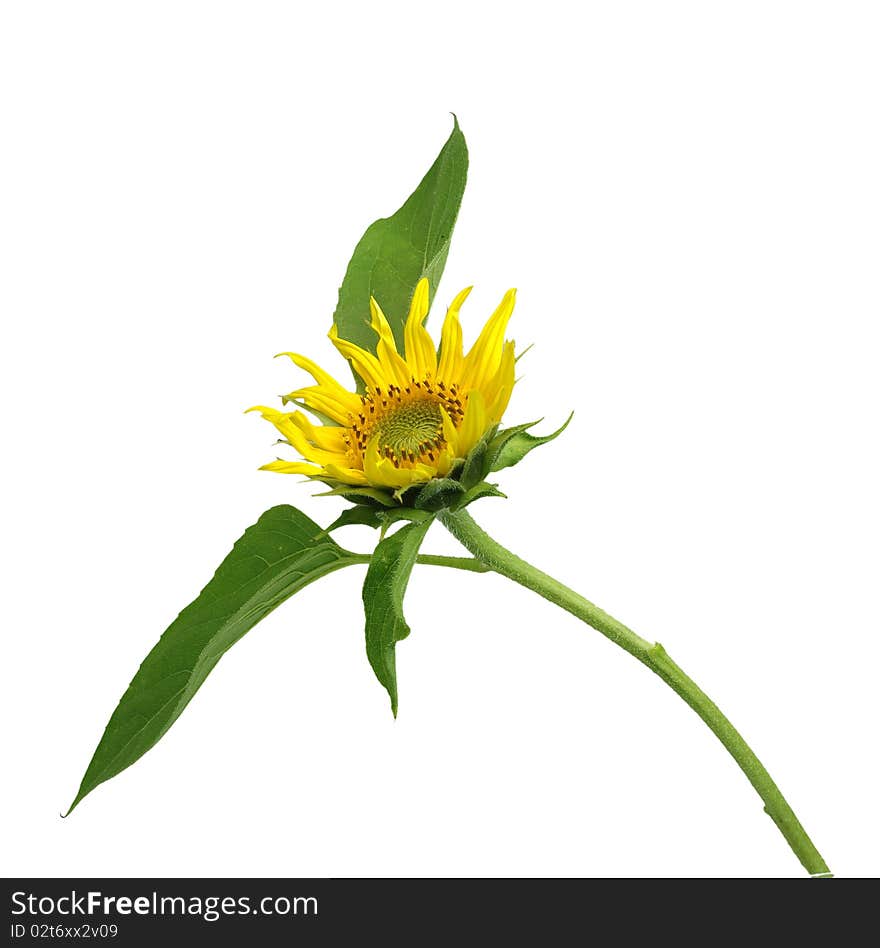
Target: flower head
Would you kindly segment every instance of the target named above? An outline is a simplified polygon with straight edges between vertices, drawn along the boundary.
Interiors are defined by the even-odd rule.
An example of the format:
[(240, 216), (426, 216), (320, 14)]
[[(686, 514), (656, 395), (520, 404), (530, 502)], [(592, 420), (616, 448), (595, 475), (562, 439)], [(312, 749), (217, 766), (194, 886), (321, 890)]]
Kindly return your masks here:
[(508, 291), (465, 356), (458, 313), (471, 288), (461, 291), (449, 306), (443, 326), (438, 350), (424, 326), (429, 304), (428, 281), (424, 278), (416, 285), (404, 331), (404, 353), (398, 352), (392, 330), (376, 299), (370, 299), (371, 325), (377, 336), (376, 355), (339, 337), (335, 324), (330, 333), (331, 340), (364, 383), (362, 395), (348, 390), (309, 359), (296, 353), (282, 353), (312, 376), (316, 384), (295, 390), (282, 398), (285, 402), (304, 406), (327, 424), (314, 424), (303, 411), (284, 412), (265, 406), (254, 407), (281, 432), (283, 440), (300, 454), (302, 461), (277, 460), (263, 466), (263, 470), (306, 475), (332, 484), (398, 490), (450, 475), (460, 459), (465, 459), (485, 433), (499, 424), (514, 386), (514, 342), (505, 340), (505, 331), (514, 307), (515, 290)]

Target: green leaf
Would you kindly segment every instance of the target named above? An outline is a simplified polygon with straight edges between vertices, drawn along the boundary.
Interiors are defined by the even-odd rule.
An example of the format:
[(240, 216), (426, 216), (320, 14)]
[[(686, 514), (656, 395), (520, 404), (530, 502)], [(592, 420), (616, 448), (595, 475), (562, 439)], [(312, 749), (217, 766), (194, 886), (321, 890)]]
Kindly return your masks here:
[(397, 716), (398, 698), (396, 674), (395, 645), (409, 634), (410, 629), (403, 615), (403, 598), (419, 548), (433, 519), (408, 524), (392, 535), (382, 539), (374, 551), (363, 586), (363, 599), (365, 611), (366, 650), (369, 661), (377, 677), (389, 694), (393, 715)]
[(421, 278), (428, 277), (432, 300), (444, 268), (467, 177), (468, 155), (465, 139), (455, 118), (453, 131), (433, 164), (419, 185), (399, 210), (390, 217), (378, 220), (369, 227), (355, 248), (340, 289), (334, 320), (341, 337), (375, 353), (376, 336), (370, 327), (369, 299), (372, 295), (379, 302), (392, 328), (399, 352), (403, 352), (404, 342), (403, 329), (415, 287)]
[(528, 433), (527, 429), (533, 427), (538, 421), (499, 432), (489, 449), (490, 463), (489, 469), (494, 472), (518, 463), (532, 450), (555, 439), (563, 432), (570, 422), (573, 416), (573, 411), (564, 423), (558, 430), (546, 436), (535, 436)]
[(238, 541), (199, 596), (181, 612), (143, 662), (107, 725), (68, 813), (94, 788), (131, 765), (159, 741), (184, 709), (223, 654), (269, 612), (312, 581), (357, 560), (322, 533), (320, 526), (292, 506), (282, 505), (268, 510)]

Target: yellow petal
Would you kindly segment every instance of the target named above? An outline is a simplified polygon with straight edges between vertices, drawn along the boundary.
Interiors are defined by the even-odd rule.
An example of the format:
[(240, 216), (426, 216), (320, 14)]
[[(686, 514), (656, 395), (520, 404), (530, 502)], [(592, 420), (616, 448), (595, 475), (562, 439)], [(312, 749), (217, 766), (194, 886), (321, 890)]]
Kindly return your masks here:
[(320, 467), (302, 462), (290, 462), (281, 460), (277, 460), (261, 466), (259, 469), (273, 472), (291, 474), (302, 474), (310, 476), (315, 476), (320, 474), (322, 470)]
[(478, 388), (469, 393), (463, 421), (457, 433), (458, 437), (456, 452), (460, 457), (465, 457), (477, 443), (489, 425), (487, 418), (485, 402), (482, 393)]
[(437, 369), (437, 359), (436, 352), (432, 339), (423, 324), (429, 310), (429, 284), (427, 278), (422, 278), (417, 284), (412, 299), (409, 313), (404, 332), (406, 359), (411, 375), (418, 380), (433, 377)]
[(306, 438), (298, 427), (292, 426), (292, 430), (287, 440), (289, 444), (296, 449), (305, 460), (325, 466), (329, 464), (340, 464), (347, 465), (349, 461), (347, 452), (328, 451), (311, 444)]
[(361, 486), (367, 485), (368, 481), (363, 471), (349, 467), (335, 464), (326, 464), (325, 469), (326, 473), (332, 478), (349, 484)]
[(455, 453), (451, 450), (449, 446), (445, 446), (436, 460), (436, 476), (440, 477), (444, 477), (448, 475), (456, 458)]
[(346, 440), (348, 428), (325, 425), (315, 426), (302, 412), (298, 411), (291, 416), (292, 422), (302, 431), (306, 438), (317, 446), (326, 450), (342, 453), (347, 452), (348, 444)]
[(256, 406), (253, 410), (261, 411), (262, 417), (273, 424), (290, 444), (307, 460), (322, 465), (329, 463), (341, 461), (346, 464), (348, 454), (323, 449), (311, 443), (308, 439), (300, 426), (294, 423), (293, 416), (265, 406)]
[(462, 331), (459, 319), (460, 308), (471, 291), (473, 287), (466, 287), (455, 297), (447, 311), (441, 333), (441, 344), (437, 378), (444, 381), (448, 385), (454, 384), (460, 381), (463, 359), (463, 348)]
[(263, 418), (273, 424), (283, 436), (287, 440), (290, 430), (294, 427), (290, 419), (290, 415), (267, 406), (261, 406), (257, 405), (247, 409), (244, 413), (259, 411)]
[(375, 356), (352, 343), (339, 337), (335, 323), (330, 330), (329, 337), (340, 353), (349, 361), (368, 387), (374, 389), (385, 390), (389, 384), (381, 365)]
[(504, 343), (500, 367), (494, 377), (486, 382), (482, 389), (487, 411), (487, 421), (489, 425), (499, 423), (507, 407), (515, 382), (515, 370), (516, 358), (514, 352), (514, 342)]
[(344, 403), (340, 401), (326, 389), (319, 386), (311, 386), (288, 393), (285, 397), (288, 401), (301, 401), (307, 406), (343, 425), (347, 425), (351, 417), (361, 407), (360, 399), (356, 398), (353, 409), (349, 407), (348, 400)]
[(410, 467), (396, 467), (392, 461), (380, 455), (376, 447), (376, 441), (374, 437), (368, 444), (364, 456), (364, 472), (369, 483), (376, 486), (384, 486), (398, 488), (430, 480), (434, 473), (430, 467), (424, 464), (418, 463)]
[(377, 349), (377, 356), (385, 375), (402, 387), (410, 381), (410, 372), (406, 361), (398, 354), (392, 330), (385, 316), (376, 300), (372, 296), (370, 300), (371, 318), (371, 326), (378, 336)]
[(341, 385), (337, 380), (311, 360), (306, 357), (294, 352), (282, 352), (275, 357), (287, 356), (299, 367), (303, 369), (313, 377), (318, 386), (330, 397), (347, 407), (348, 411), (356, 412), (359, 404), (359, 397)]
[(515, 305), (516, 289), (509, 289), (498, 307), (486, 323), (477, 340), (465, 358), (462, 376), (462, 384), (465, 389), (479, 387), (499, 369), (504, 341), (504, 334)]
[(458, 447), (459, 434), (446, 410), (441, 405), (442, 423), (442, 431), (444, 440), (450, 451), (454, 457), (459, 456)]

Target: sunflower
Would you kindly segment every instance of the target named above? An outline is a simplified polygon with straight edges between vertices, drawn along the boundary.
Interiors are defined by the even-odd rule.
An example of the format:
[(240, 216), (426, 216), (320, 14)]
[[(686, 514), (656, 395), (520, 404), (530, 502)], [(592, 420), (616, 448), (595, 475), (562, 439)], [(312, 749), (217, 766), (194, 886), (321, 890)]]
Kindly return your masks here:
[(301, 411), (286, 412), (259, 405), (247, 411), (258, 411), (280, 431), (283, 442), (296, 449), (303, 461), (274, 460), (260, 469), (307, 476), (332, 484), (397, 490), (447, 476), (469, 453), (488, 430), (499, 424), (514, 386), (514, 343), (503, 338), (515, 304), (515, 289), (508, 290), (468, 353), (464, 355), (459, 311), (472, 288), (461, 290), (447, 310), (438, 350), (423, 324), (429, 308), (429, 282), (424, 278), (416, 285), (404, 331), (404, 354), (398, 352), (391, 327), (375, 298), (370, 300), (371, 325), (377, 337), (375, 355), (339, 337), (335, 323), (329, 334), (334, 345), (362, 380), (364, 393), (351, 392), (304, 355), (281, 352), (313, 377), (316, 384), (295, 390), (282, 398), (283, 404), (301, 404), (326, 424), (315, 424)]

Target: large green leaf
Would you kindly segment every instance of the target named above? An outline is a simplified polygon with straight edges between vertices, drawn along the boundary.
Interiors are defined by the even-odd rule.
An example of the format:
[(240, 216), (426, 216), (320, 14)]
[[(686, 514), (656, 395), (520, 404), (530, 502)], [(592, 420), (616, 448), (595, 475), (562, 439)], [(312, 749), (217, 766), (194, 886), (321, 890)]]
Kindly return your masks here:
[(428, 277), (432, 299), (446, 262), (451, 237), (466, 183), (468, 155), (465, 139), (455, 118), (453, 131), (433, 164), (419, 185), (399, 210), (390, 217), (378, 220), (369, 227), (355, 248), (340, 289), (334, 320), (340, 336), (369, 351), (376, 351), (376, 337), (370, 326), (369, 300), (371, 296), (376, 298), (389, 320), (399, 351), (403, 352), (403, 328), (414, 289), (422, 277)]
[(404, 617), (402, 606), (404, 594), (423, 539), (434, 517), (423, 521), (410, 523), (380, 542), (374, 551), (363, 586), (363, 595), (366, 623), (366, 647), (368, 659), (378, 679), (389, 693), (393, 715), (397, 714), (398, 699), (396, 673), (395, 644), (409, 634), (410, 629)]
[(243, 534), (199, 596), (183, 610), (146, 657), (110, 719), (87, 770), (70, 810), (96, 787), (132, 764), (158, 742), (184, 709), (223, 654), (253, 626), (287, 598), (316, 579), (350, 563), (362, 561), (337, 545), (319, 526), (295, 508), (283, 504), (267, 511)]

